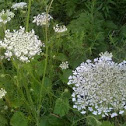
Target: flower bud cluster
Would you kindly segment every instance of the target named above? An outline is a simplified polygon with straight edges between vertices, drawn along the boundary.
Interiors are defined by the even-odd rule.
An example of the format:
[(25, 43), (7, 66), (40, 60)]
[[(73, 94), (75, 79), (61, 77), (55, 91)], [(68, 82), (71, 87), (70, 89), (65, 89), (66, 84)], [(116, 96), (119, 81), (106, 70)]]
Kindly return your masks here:
[(7, 50), (6, 51), (4, 54), (5, 54), (5, 58), (9, 59), (8, 60), (13, 56), (14, 56), (18, 59), (23, 62), (29, 62), (31, 58), (33, 58), (36, 54), (40, 54), (42, 52), (41, 47), (44, 47), (44, 44), (39, 40), (37, 34), (36, 36), (34, 31), (35, 30), (33, 30), (29, 32), (25, 32), (25, 28), (21, 27), (20, 28), (20, 29), (16, 31), (15, 29), (13, 32), (10, 32), (10, 30), (6, 30), (5, 33), (5, 37), (3, 41), (0, 41), (0, 47), (2, 47)]
[(59, 67), (61, 67), (62, 71), (64, 69), (70, 68), (68, 66), (68, 64), (69, 66), (68, 61), (64, 62), (62, 62)]
[(41, 25), (39, 26), (50, 24), (48, 22), (52, 19), (53, 19), (50, 15), (45, 13), (44, 11), (42, 14), (38, 14), (38, 15), (33, 17), (34, 19), (32, 22), (37, 24), (38, 26)]
[(2, 88), (0, 90), (0, 99), (4, 97), (7, 92)]
[(69, 76), (69, 80), (68, 85), (73, 85), (73, 89), (72, 100), (74, 104), (72, 108), (76, 108), (83, 114), (87, 113), (89, 110), (92, 114), (97, 115), (102, 115), (102, 117), (109, 116), (112, 118), (119, 115), (119, 114), (123, 114), (125, 109), (126, 109), (126, 61), (124, 61), (120, 63), (116, 63), (112, 61), (112, 55), (111, 53), (105, 52), (106, 53), (101, 53), (99, 58), (95, 58), (93, 63), (90, 59), (85, 62), (81, 63), (81, 65), (77, 67), (72, 76)]
[(4, 11), (6, 10), (2, 10), (2, 12), (0, 14), (0, 23), (4, 23), (5, 24), (11, 20), (11, 18), (13, 18), (15, 14), (9, 10)]
[(65, 25), (59, 26), (57, 23), (55, 27), (53, 27), (53, 28), (56, 33), (61, 33), (67, 31), (67, 29)]
[(13, 8), (15, 10), (19, 9), (23, 9), (23, 8), (27, 7), (27, 3), (25, 2), (19, 2), (21, 3), (17, 3), (13, 4), (11, 8)]

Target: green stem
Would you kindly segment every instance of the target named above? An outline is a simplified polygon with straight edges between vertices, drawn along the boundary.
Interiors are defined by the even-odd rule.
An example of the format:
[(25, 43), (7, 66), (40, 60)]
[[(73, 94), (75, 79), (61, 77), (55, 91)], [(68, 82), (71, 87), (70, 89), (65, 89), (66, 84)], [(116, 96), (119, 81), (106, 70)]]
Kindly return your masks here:
[[(5, 34), (6, 26), (4, 23), (2, 23), (3, 33), (2, 35), (3, 35), (2, 38), (4, 38), (4, 35), (3, 34)], [(4, 70), (5, 70), (2, 59), (0, 59), (1, 68), (4, 75)], [(2, 53), (2, 49), (0, 49), (0, 56)]]
[[(46, 51), (46, 55), (44, 69), (42, 83), (40, 89), (39, 97), (38, 108), (38, 118), (41, 118), (39, 117), (40, 113), (41, 106), (42, 98), (42, 91), (45, 79), (46, 72), (48, 60), (48, 46), (47, 41), (48, 43), (47, 29), (47, 25), (45, 28), (46, 35), (44, 36), (46, 36), (45, 39)], [(36, 125), (38, 126), (38, 124)]]
[(28, 11), (28, 13), (26, 23), (26, 32), (28, 32), (29, 25), (29, 21), (31, 8), (31, 0), (29, 0)]
[(2, 60), (0, 62), (1, 66), (1, 70), (4, 75), (5, 71), (5, 70)]
[[(28, 84), (25, 79), (24, 79), (24, 83), (26, 83), (22, 85), (24, 86), (20, 85), (21, 82), (20, 81), (22, 78), (26, 78), (22, 75), (25, 75), (22, 73), (25, 73), (21, 70), (23, 70), (21, 66), (21, 68), (18, 66), (22, 64), (17, 64), (16, 62), (12, 60), (12, 63), (15, 68), (16, 68), (17, 72), (17, 78), (13, 80), (17, 80), (14, 82), (16, 83), (17, 91), (19, 95), (23, 101), (25, 106), (29, 112), (30, 115), (34, 117), (35, 121), (37, 120), (37, 115), (36, 110), (33, 103), (31, 96), (28, 89)], [(26, 95), (25, 95), (23, 91), (24, 91), (24, 90), (25, 87)], [(22, 87), (23, 87), (24, 87), (23, 89)]]
[[(46, 53), (45, 62), (43, 76), (42, 83), (40, 89), (40, 94), (39, 92), (40, 97), (39, 95), (38, 109), (38, 120), (40, 117), (40, 113), (42, 98), (42, 91), (45, 79), (46, 72), (47, 68), (48, 58), (48, 21), (46, 18), (46, 23), (47, 23), (45, 27), (45, 39)], [(53, 0), (51, 0), (50, 4), (47, 10), (46, 14), (48, 14), (50, 9), (53, 2)], [(38, 126), (38, 124), (36, 125)]]
[(59, 45), (61, 38), (60, 34), (58, 34), (58, 42), (57, 40), (58, 45), (56, 53), (57, 55), (59, 51), (59, 47), (60, 43)]
[(6, 26), (7, 25), (3, 24), (3, 29), (5, 33), (6, 30)]
[[(26, 97), (24, 96), (23, 91), (22, 91), (23, 96), (25, 100), (25, 103), (27, 101), (27, 105), (29, 105), (29, 109), (35, 120), (35, 121), (37, 121), (37, 113), (36, 113), (36, 110), (30, 93), (28, 88), (28, 83), (27, 83), (28, 81), (24, 84), (24, 87), (26, 92)], [(23, 77), (23, 75), (20, 75), (21, 77), (25, 78), (25, 77)], [(22, 74), (23, 72), (21, 71)], [(22, 89), (23, 90), (23, 89)], [(27, 99), (26, 98), (27, 98)]]

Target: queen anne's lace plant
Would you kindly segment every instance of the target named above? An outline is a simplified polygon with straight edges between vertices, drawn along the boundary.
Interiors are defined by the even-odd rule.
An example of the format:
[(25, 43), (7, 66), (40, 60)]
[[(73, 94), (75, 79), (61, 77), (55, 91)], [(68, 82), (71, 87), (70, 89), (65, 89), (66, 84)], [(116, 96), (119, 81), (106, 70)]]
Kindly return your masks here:
[(72, 100), (74, 103), (73, 108), (77, 108), (82, 114), (84, 114), (88, 111), (95, 115), (102, 115), (102, 117), (109, 116), (112, 118), (120, 114), (123, 114), (125, 109), (126, 109), (126, 61), (124, 61), (120, 63), (119, 64), (112, 61), (112, 54), (107, 52), (103, 53), (101, 53), (99, 58), (94, 59), (94, 62), (91, 62), (91, 60), (87, 60), (86, 62), (81, 63), (81, 65), (77, 67), (75, 71), (73, 71), (73, 75), (69, 77), (69, 80), (68, 85), (73, 85), (73, 89)]
[(53, 27), (53, 28), (56, 33), (61, 33), (67, 31), (67, 29), (65, 25), (59, 26), (57, 23), (55, 27)]
[(52, 19), (53, 19), (50, 15), (45, 13), (44, 11), (42, 14), (38, 14), (38, 15), (33, 17), (34, 19), (32, 22), (37, 24), (38, 26), (41, 25), (39, 26), (50, 24), (48, 22)]
[(20, 28), (20, 29), (16, 31), (15, 29), (13, 32), (10, 32), (10, 30), (6, 30), (5, 33), (5, 37), (3, 41), (0, 41), (0, 47), (2, 47), (7, 50), (6, 51), (4, 54), (5, 54), (5, 58), (9, 59), (13, 56), (18, 57), (16, 58), (23, 62), (29, 62), (31, 58), (37, 54), (40, 54), (41, 50), (41, 47), (45, 46), (44, 45), (39, 39), (38, 41), (38, 36), (36, 35), (35, 34), (34, 30), (33, 30), (29, 32), (25, 32), (25, 28), (21, 27)]
[(4, 97), (7, 92), (2, 88), (0, 90), (0, 99)]
[(17, 3), (13, 4), (11, 8), (13, 8), (15, 10), (19, 9), (23, 9), (23, 8), (27, 7), (27, 3), (25, 2), (19, 2), (21, 3)]
[(61, 67), (62, 71), (64, 69), (70, 68), (68, 66), (68, 64), (69, 66), (68, 61), (64, 62), (62, 62), (59, 67)]
[(15, 14), (9, 10), (4, 11), (6, 10), (2, 10), (2, 12), (0, 14), (0, 23), (4, 23), (5, 24), (11, 20), (11, 18), (13, 18)]

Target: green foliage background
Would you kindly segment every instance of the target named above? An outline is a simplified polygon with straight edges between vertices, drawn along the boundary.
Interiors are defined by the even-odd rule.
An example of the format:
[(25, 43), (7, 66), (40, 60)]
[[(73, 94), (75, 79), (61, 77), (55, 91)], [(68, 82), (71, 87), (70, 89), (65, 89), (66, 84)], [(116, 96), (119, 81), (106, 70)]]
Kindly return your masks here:
[[(72, 108), (72, 103), (71, 96), (72, 90), (67, 84), (69, 75), (71, 75), (73, 70), (82, 62), (88, 59), (92, 59), (98, 56), (100, 52), (108, 51), (113, 53), (114, 60), (118, 62), (126, 60), (126, 0), (54, 0), (50, 9), (49, 13), (54, 19), (51, 23), (50, 28), (48, 32), (48, 37), (49, 42), (48, 46), (49, 50), (48, 55), (48, 65), (41, 94), (39, 94), (43, 75), (46, 56), (44, 55), (36, 56), (34, 60), (27, 64), (22, 64), (18, 61), (10, 62), (5, 60), (0, 62), (1, 66), (0, 73), (0, 87), (4, 87), (7, 91), (7, 95), (4, 100), (0, 100), (0, 126), (44, 126), (111, 126), (126, 126), (126, 115), (122, 116), (112, 119), (108, 117), (108, 118), (95, 117), (89, 113), (89, 115), (81, 115), (77, 110)], [(30, 19), (29, 30), (34, 29), (36, 33), (43, 42), (45, 41), (45, 35), (43, 29), (39, 27), (32, 23), (33, 17), (34, 16), (40, 13), (45, 12), (51, 0), (32, 0)], [(19, 29), (19, 25), (26, 26), (27, 9), (25, 9), (20, 11), (16, 11), (14, 19), (7, 24), (7, 28), (12, 29)], [(30, 2), (27, 0), (0, 0), (0, 11), (3, 9), (11, 9), (12, 3), (19, 2)], [(53, 26), (58, 23), (67, 25), (68, 31), (62, 34), (56, 34), (52, 29)], [(37, 112), (38, 103), (39, 95), (43, 96), (42, 97), (41, 106), (40, 105), (41, 110), (39, 114), (39, 125), (35, 124), (38, 118), (36, 114)], [(65, 70), (60, 70), (59, 65), (64, 61), (69, 61), (69, 69)], [(4, 33), (2, 26), (0, 26), (0, 39), (3, 39)], [(8, 110), (3, 108), (8, 105)]]

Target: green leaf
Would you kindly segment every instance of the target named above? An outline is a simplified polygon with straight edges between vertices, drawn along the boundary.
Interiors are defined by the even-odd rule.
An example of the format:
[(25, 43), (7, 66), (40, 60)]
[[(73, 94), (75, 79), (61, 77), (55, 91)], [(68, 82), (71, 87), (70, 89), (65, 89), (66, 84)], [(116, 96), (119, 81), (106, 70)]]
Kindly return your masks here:
[(64, 122), (61, 118), (57, 117), (54, 115), (49, 115), (48, 118), (48, 120), (50, 124), (50, 126), (65, 126), (63, 124)]
[(67, 99), (71, 98), (71, 94), (67, 88), (66, 88), (62, 94), (61, 95), (62, 98), (67, 98)]
[(4, 1), (5, 0), (0, 0), (0, 3), (3, 3)]
[(57, 57), (56, 55), (56, 59), (60, 61), (66, 61), (67, 59), (66, 55), (62, 53), (59, 53)]
[(49, 126), (49, 122), (47, 116), (43, 116), (40, 121), (40, 125), (38, 126)]
[(45, 76), (44, 84), (45, 90), (46, 88), (45, 92), (47, 93), (47, 91), (50, 92), (52, 88), (52, 83), (50, 79), (46, 77)]
[(8, 123), (6, 118), (2, 115), (0, 115), (0, 126), (7, 126)]
[(114, 126), (114, 124), (112, 124), (108, 121), (103, 121), (101, 125), (102, 126)]
[(58, 98), (56, 101), (56, 103), (54, 109), (54, 113), (62, 117), (62, 116), (66, 115), (69, 111), (69, 100), (66, 98)]
[(45, 60), (43, 60), (41, 61), (36, 63), (35, 66), (35, 71), (37, 75), (42, 76), (43, 74), (44, 68)]
[(11, 99), (11, 104), (14, 108), (18, 108), (19, 107), (23, 104), (22, 100), (23, 99), (18, 97), (18, 96), (13, 95), (9, 98)]
[(4, 37), (4, 32), (2, 26), (1, 27), (2, 24), (0, 22), (0, 39), (3, 39)]
[[(87, 124), (90, 126), (101, 126), (101, 122), (98, 120), (96, 119), (98, 118), (93, 117), (95, 116), (89, 115), (87, 118)], [(106, 126), (107, 126), (107, 125), (106, 124)]]
[(68, 78), (71, 74), (72, 76), (72, 70), (66, 69), (68, 70), (64, 70), (63, 72), (64, 73), (60, 75), (60, 80), (61, 78), (62, 82), (67, 83), (68, 82)]
[(108, 20), (108, 21), (105, 22), (106, 29), (107, 27), (109, 30), (112, 29), (117, 29), (117, 27), (113, 22)]
[(14, 113), (14, 115), (12, 117), (10, 122), (11, 126), (28, 126), (28, 121), (22, 112), (18, 112)]
[(126, 123), (125, 123), (120, 126), (126, 126)]
[(50, 79), (46, 77), (45, 78), (44, 86), (50, 88), (52, 85), (52, 83)]
[(56, 115), (54, 114), (50, 114), (47, 116), (43, 116), (40, 121), (40, 125), (38, 126), (58, 126), (71, 125), (65, 120), (64, 120)]

